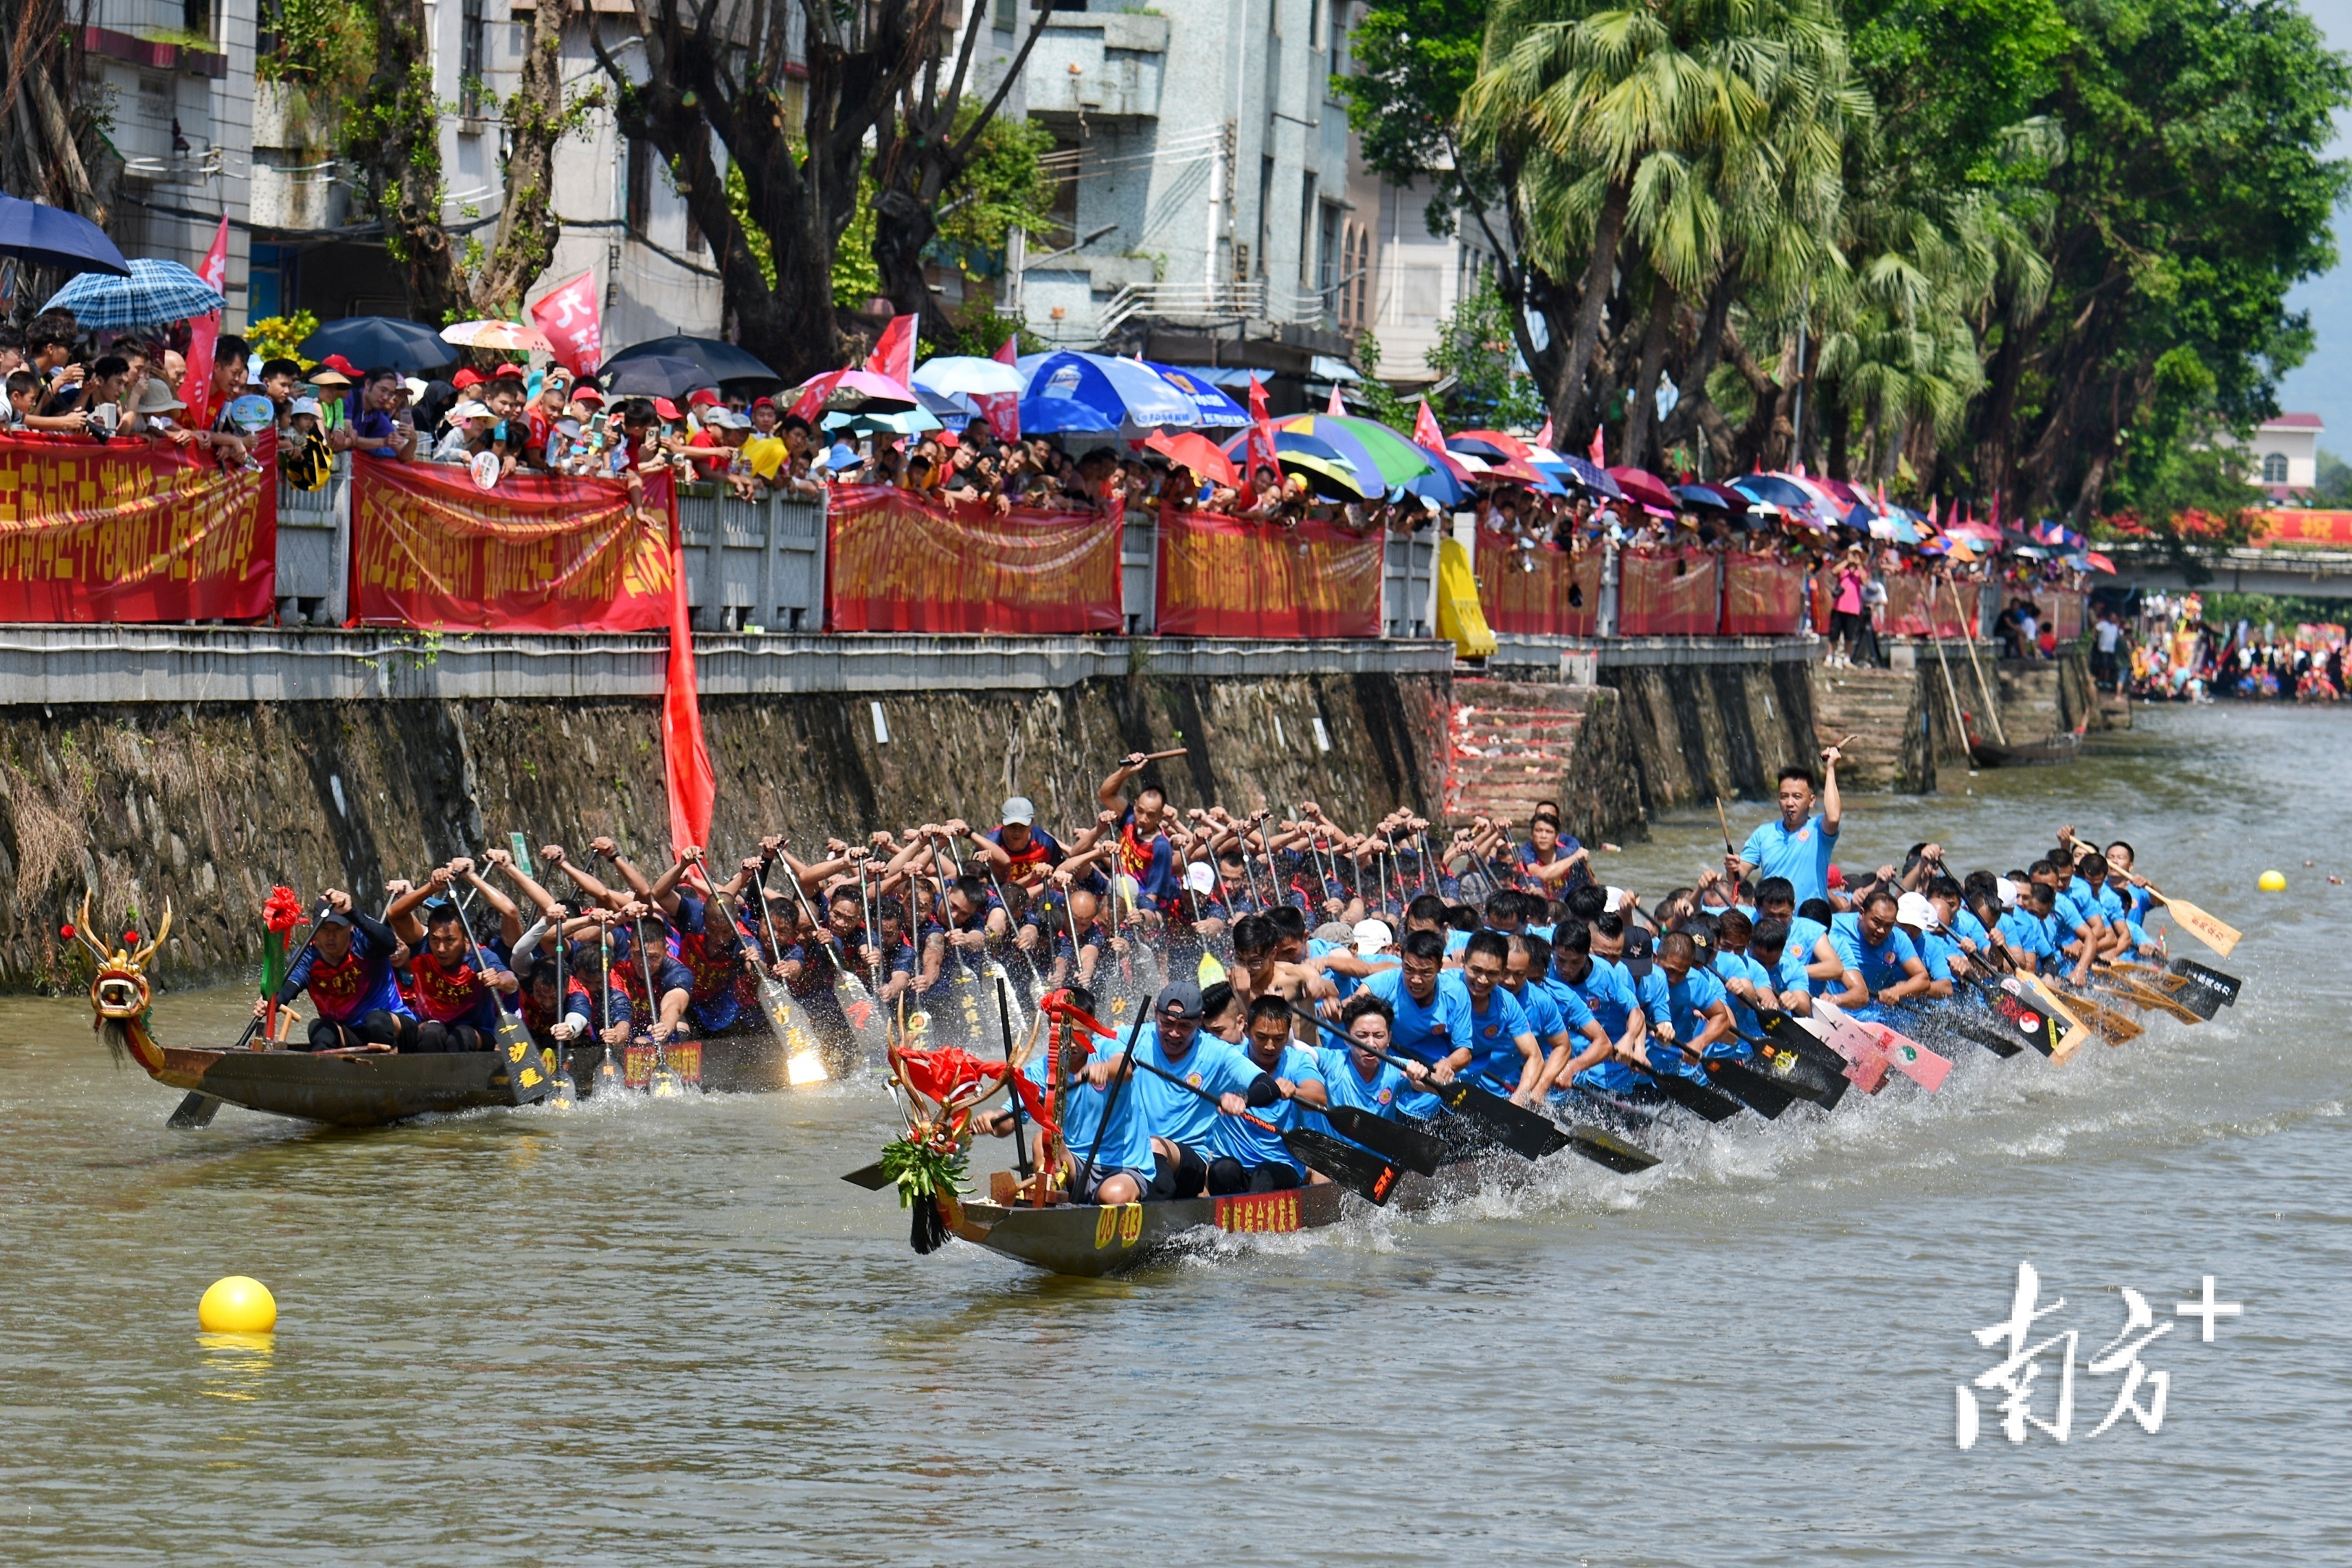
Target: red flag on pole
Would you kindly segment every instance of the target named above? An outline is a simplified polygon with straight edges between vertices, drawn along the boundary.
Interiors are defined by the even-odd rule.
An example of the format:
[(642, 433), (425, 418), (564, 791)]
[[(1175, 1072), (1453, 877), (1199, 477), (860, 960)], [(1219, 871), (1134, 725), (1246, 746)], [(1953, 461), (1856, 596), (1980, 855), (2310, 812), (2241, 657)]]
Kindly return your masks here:
[(1420, 400), (1415, 421), (1413, 440), (1419, 444), (1442, 451), (1446, 447), (1443, 432), (1425, 399)]
[(992, 357), (998, 361), (1009, 365), (1017, 365), (1018, 352), (1018, 342), (1016, 334), (1008, 338)]
[(902, 314), (892, 317), (864, 367), (869, 371), (888, 376), (903, 383), (910, 383), (915, 366), (917, 315)]
[[(211, 384), (214, 377), (215, 350), (222, 322), (221, 312), (215, 311), (190, 321), (190, 344), (185, 357), (186, 371), (182, 383), (182, 398), (187, 404), (186, 423), (198, 430), (209, 428), (215, 411)], [(196, 276), (215, 292), (225, 294), (229, 220), (223, 216), (211, 246)]]
[(601, 363), (601, 325), (593, 270), (567, 282), (530, 308), (533, 322), (550, 340), (554, 359), (579, 376), (593, 374)]
[(662, 734), (672, 852), (676, 855), (690, 846), (707, 847), (715, 791), (714, 775), (701, 729), (693, 643), (680, 540), (675, 521), (671, 526), (673, 581), (669, 653), (662, 721)]
[(1548, 415), (1542, 426), (1535, 438), (1534, 444), (1548, 449), (1551, 446), (1554, 435), (1554, 426), (1552, 419)]
[(1250, 379), (1248, 404), (1253, 422), (1245, 444), (1245, 467), (1243, 488), (1251, 504), (1255, 503), (1257, 471), (1262, 465), (1279, 472), (1276, 444), (1264, 388), (1254, 373)]

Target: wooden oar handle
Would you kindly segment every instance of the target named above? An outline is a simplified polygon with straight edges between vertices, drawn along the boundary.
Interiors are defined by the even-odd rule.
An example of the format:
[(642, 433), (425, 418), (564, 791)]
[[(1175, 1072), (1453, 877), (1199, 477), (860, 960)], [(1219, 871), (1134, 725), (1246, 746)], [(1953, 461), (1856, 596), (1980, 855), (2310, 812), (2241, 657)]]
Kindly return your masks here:
[(1218, 1097), (1176, 1075), (1129, 1054), (1129, 1062), (1157, 1076), (1218, 1107), (1221, 1113), (1234, 1114), (1240, 1120), (1245, 1121), (1279, 1136), (1283, 1130), (1251, 1113), (1224, 1113)]
[(1188, 755), (1188, 747), (1180, 747), (1147, 754), (1145, 758), (1147, 762), (1169, 759)]

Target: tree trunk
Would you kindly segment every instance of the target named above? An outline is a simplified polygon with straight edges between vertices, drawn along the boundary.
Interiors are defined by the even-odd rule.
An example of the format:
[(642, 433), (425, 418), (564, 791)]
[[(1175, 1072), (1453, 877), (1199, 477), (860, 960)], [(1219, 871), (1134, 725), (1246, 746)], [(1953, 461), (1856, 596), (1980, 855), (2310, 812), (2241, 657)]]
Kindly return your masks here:
[[(580, 111), (603, 99), (600, 86), (570, 109), (565, 105), (561, 57), (562, 37), (572, 13), (572, 0), (538, 0), (515, 91), (502, 107), (510, 146), (504, 172), (505, 200), (487, 260), (470, 280), (471, 311), (478, 318), (502, 318), (511, 313), (551, 263), (562, 232), (552, 199), (553, 159), (557, 145), (578, 127)], [(682, 172), (681, 184), (691, 175)]]
[(1669, 446), (1682, 440), (1701, 419), (1700, 408), (1707, 403), (1706, 384), (1719, 361), (1729, 312), (1738, 291), (1738, 257), (1727, 257), (1709, 292), (1706, 311), (1697, 327), (1691, 361), (1678, 384), (1678, 402), (1661, 430), (1661, 443)]
[(1630, 198), (1630, 184), (1619, 181), (1609, 187), (1596, 223), (1592, 255), (1580, 287), (1579, 307), (1553, 413), (1556, 429), (1564, 434), (1577, 432), (1589, 408), (1587, 382)]
[(1638, 367), (1633, 379), (1632, 401), (1628, 412), (1623, 462), (1629, 465), (1659, 471), (1648, 459), (1656, 391), (1672, 322), (1677, 308), (1677, 297), (1672, 287), (1661, 278), (1653, 287), (1648, 320), (1642, 345)]
[(437, 102), (433, 92), (431, 44), (424, 0), (374, 0), (378, 56), (355, 120), (351, 152), (365, 172), (374, 206), (383, 225), (387, 252), (403, 271), (413, 314), (428, 322), (438, 322), (467, 303), (449, 235), (442, 223), (443, 186)]

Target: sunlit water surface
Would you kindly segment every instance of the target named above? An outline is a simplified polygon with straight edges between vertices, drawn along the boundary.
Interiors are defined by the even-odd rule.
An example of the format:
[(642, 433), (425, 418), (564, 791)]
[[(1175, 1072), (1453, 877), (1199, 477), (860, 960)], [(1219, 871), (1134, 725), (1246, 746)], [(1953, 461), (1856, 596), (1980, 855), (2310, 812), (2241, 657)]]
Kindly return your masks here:
[[(2197, 1030), (2161, 1020), (2127, 1048), (2093, 1047), (2067, 1066), (1967, 1053), (1933, 1099), (1898, 1080), (1876, 1102), (1668, 1134), (1664, 1166), (1632, 1180), (1573, 1161), (1430, 1218), (1367, 1217), (1307, 1238), (1219, 1246), (1150, 1275), (1101, 1283), (1047, 1279), (962, 1243), (919, 1259), (894, 1201), (840, 1182), (893, 1132), (879, 1087), (478, 1114), (363, 1134), (328, 1133), (230, 1109), (200, 1134), (163, 1129), (175, 1094), (107, 1062), (78, 1000), (0, 999), (0, 1561), (488, 1563), (1516, 1562), (1752, 1563), (2352, 1558), (2352, 1513), (2327, 1476), (2350, 1474), (2345, 922), (2352, 866), (2352, 715), (2244, 708), (2154, 712), (2073, 768), (1982, 775), (1929, 800), (1882, 796), (1852, 804), (1841, 859), (1874, 862), (1933, 836), (1958, 866), (2021, 864), (2064, 822), (2135, 841), (2158, 880), (2244, 928), (2242, 1004)], [(2208, 1273), (2243, 1312), (2206, 1345), (2185, 1320), (2143, 1357), (2172, 1378), (2160, 1432), (2125, 1420), (2093, 1440), (2119, 1380), (2078, 1375), (2073, 1441), (1954, 1445), (1954, 1388), (1993, 1363), (1969, 1332), (2001, 1318), (2027, 1259), (2088, 1359), (2123, 1326), (2120, 1286), (2137, 1288), (2166, 1323)], [(1673, 821), (1602, 869), (1653, 897), (1721, 850), (1711, 810)], [(231, 1271), (267, 1281), (283, 1314), (268, 1348), (209, 1343), (194, 1321), (204, 1286)], [(166, 1040), (221, 1038), (238, 1000), (217, 991), (163, 997), (156, 1023)], [(2253, 891), (2271, 866), (2294, 882), (2285, 898)], [(2053, 1360), (2035, 1413), (2054, 1415)]]

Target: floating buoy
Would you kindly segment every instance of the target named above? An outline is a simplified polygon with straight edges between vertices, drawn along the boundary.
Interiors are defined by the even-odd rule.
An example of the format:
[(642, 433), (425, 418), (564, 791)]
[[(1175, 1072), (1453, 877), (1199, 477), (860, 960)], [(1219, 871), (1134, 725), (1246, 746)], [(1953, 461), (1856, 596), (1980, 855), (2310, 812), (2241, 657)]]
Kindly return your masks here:
[(267, 1287), (247, 1276), (236, 1275), (219, 1279), (205, 1292), (198, 1308), (200, 1326), (207, 1332), (225, 1333), (266, 1333), (274, 1330), (278, 1313), (274, 1297)]
[(2287, 881), (2282, 872), (2270, 870), (2262, 873), (2258, 881), (2259, 890), (2268, 893), (2282, 893), (2287, 890)]

